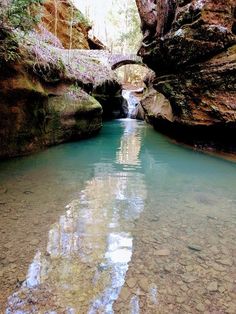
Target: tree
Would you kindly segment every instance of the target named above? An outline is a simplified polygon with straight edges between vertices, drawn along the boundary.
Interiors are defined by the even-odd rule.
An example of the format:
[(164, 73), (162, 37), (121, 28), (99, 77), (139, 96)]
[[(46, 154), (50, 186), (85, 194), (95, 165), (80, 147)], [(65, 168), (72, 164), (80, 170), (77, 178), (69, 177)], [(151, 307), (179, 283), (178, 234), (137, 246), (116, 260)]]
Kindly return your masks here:
[(108, 19), (110, 24), (111, 24), (110, 28), (113, 29), (111, 39), (110, 37), (110, 42), (108, 46), (112, 45), (117, 52), (126, 53), (136, 53), (141, 40), (140, 20), (136, 5), (135, 0), (129, 1), (131, 0), (120, 0), (119, 2), (115, 1), (113, 3), (113, 9), (109, 13)]
[(0, 5), (0, 17), (1, 23), (0, 27), (11, 27), (15, 29), (20, 29), (24, 31), (27, 31), (33, 28), (33, 27), (39, 20), (39, 15), (37, 14), (39, 6), (39, 4), (43, 4), (43, 0), (12, 0), (10, 1), (5, 1), (1, 4)]

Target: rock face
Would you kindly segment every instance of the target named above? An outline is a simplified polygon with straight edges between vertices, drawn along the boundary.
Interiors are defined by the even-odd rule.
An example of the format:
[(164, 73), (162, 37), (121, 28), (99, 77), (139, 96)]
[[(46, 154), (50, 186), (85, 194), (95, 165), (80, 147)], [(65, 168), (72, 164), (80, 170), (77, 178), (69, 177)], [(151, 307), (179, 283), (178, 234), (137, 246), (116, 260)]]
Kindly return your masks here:
[[(157, 101), (155, 106), (145, 107), (148, 120), (156, 126), (181, 138), (185, 138), (188, 133), (188, 143), (202, 145), (205, 141), (206, 145), (215, 143), (218, 148), (226, 149), (225, 144), (231, 150), (236, 150), (236, 143), (233, 136), (236, 126), (236, 8), (235, 0), (176, 0), (142, 1), (136, 0), (142, 21), (142, 29), (144, 36), (142, 45), (139, 52), (146, 64), (155, 71), (156, 76), (149, 79), (149, 86), (154, 87), (157, 92), (163, 94), (161, 101)], [(165, 103), (169, 102), (172, 118), (169, 120), (169, 115), (155, 114), (163, 109), (163, 95), (166, 99)], [(220, 143), (229, 141), (222, 146)], [(154, 95), (152, 89), (150, 97)]]
[(89, 36), (89, 31), (92, 28), (89, 22), (78, 9), (74, 6), (72, 2), (67, 0), (60, 1), (50, 0), (45, 0), (42, 4), (42, 14), (41, 24), (39, 27), (39, 32), (42, 32), (42, 29), (46, 29), (56, 37), (59, 39), (62, 45), (66, 49), (93, 49), (102, 50), (107, 48), (103, 44), (98, 38)]
[[(13, 32), (9, 28), (0, 29), (0, 37), (7, 45), (2, 48), (7, 48), (15, 57), (14, 62), (6, 61), (0, 49), (0, 159), (27, 154), (41, 149), (45, 147), (67, 141), (79, 139), (93, 135), (99, 131), (102, 125), (103, 113), (104, 111), (106, 118), (119, 117), (124, 117), (125, 113), (121, 106), (123, 99), (121, 92), (121, 87), (108, 61), (110, 54), (99, 50), (64, 49), (60, 39), (65, 38), (60, 36), (56, 37), (42, 24), (23, 38), (19, 35), (19, 39), (10, 41)], [(86, 42), (86, 35), (81, 31), (81, 37)], [(51, 3), (53, 1), (46, 1), (46, 5)]]
[(63, 1), (47, 0), (43, 2), (42, 9), (42, 20), (41, 24), (50, 32), (59, 39), (65, 49), (89, 49), (88, 36), (88, 32), (91, 28), (91, 27), (80, 11), (76, 9), (70, 1)]
[[(71, 140), (75, 140), (90, 136), (98, 132), (102, 124), (102, 107), (96, 100), (81, 89), (75, 86), (59, 82), (52, 84), (38, 79), (33, 73), (29, 73), (29, 68), (27, 69), (21, 64), (7, 70), (4, 79), (1, 75), (0, 86), (0, 120), (1, 124), (0, 133), (0, 158), (3, 158), (22, 155), (39, 150), (46, 146), (49, 146)], [(7, 76), (7, 72), (12, 74)]]

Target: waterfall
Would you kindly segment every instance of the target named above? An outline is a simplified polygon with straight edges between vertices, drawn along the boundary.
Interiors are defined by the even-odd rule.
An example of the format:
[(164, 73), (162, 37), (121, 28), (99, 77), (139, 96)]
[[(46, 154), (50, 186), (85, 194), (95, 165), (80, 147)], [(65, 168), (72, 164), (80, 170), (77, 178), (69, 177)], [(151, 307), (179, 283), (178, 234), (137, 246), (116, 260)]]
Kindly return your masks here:
[(128, 106), (128, 118), (132, 118), (132, 113), (137, 105), (140, 103), (137, 97), (136, 97), (131, 93), (137, 91), (135, 90), (123, 90), (122, 92), (122, 96), (127, 100)]

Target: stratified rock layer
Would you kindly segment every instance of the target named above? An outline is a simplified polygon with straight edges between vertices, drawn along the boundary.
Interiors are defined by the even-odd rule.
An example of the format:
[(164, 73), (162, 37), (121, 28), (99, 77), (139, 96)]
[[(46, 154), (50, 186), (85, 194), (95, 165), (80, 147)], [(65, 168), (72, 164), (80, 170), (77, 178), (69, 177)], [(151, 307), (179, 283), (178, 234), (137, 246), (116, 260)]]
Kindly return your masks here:
[[(101, 129), (103, 118), (125, 117), (127, 113), (122, 106), (123, 98), (121, 92), (121, 86), (112, 70), (109, 61), (111, 54), (100, 50), (87, 50), (88, 46), (79, 44), (81, 37), (87, 43), (87, 33), (76, 28), (77, 34), (72, 35), (78, 40), (74, 47), (78, 45), (87, 49), (67, 49), (63, 47), (65, 38), (61, 36), (58, 28), (57, 37), (46, 28), (47, 24), (39, 24), (36, 29), (24, 36), (17, 36), (13, 43), (15, 62), (7, 61), (0, 55), (0, 159), (27, 154), (49, 146), (72, 140), (76, 140), (93, 135)], [(6, 46), (11, 44), (12, 29), (4, 26), (0, 31), (0, 37)], [(66, 6), (61, 14), (57, 13), (62, 18), (71, 7), (67, 1), (63, 1), (61, 6)], [(48, 9), (47, 13), (51, 15), (49, 19), (54, 26), (53, 19), (55, 14)], [(45, 8), (50, 7), (54, 1), (45, 1)], [(62, 27), (60, 32), (66, 31), (66, 27), (59, 23)], [(61, 5), (58, 1), (58, 11)]]
[(0, 120), (1, 124), (0, 133), (0, 158), (3, 158), (22, 155), (37, 151), (45, 147), (71, 140), (76, 140), (93, 135), (98, 132), (102, 125), (102, 107), (94, 98), (78, 87), (60, 82), (52, 84), (38, 80), (36, 76), (28, 73), (22, 65), (18, 65), (13, 69), (7, 69), (12, 75), (1, 77), (0, 84)]
[(170, 104), (173, 116), (171, 120), (164, 115), (155, 113), (161, 111), (162, 101), (158, 101), (155, 106), (146, 106), (146, 118), (157, 127), (173, 134), (183, 139), (188, 135), (188, 142), (200, 144), (198, 143), (215, 144), (220, 148), (220, 142), (228, 142), (230, 149), (236, 150), (236, 142), (234, 136), (236, 125), (236, 34), (235, 28), (236, 18), (236, 5), (234, 0), (186, 0), (172, 1), (174, 0), (142, 1), (137, 0), (139, 10), (142, 21), (142, 28), (144, 36), (142, 45), (139, 52), (146, 64), (155, 71), (156, 75), (149, 80), (149, 85), (153, 87), (166, 98)]
[(92, 28), (80, 11), (76, 9), (74, 5), (69, 1), (63, 1), (47, 0), (43, 2), (42, 9), (42, 20), (41, 24), (50, 32), (59, 39), (65, 49), (89, 49), (88, 36), (88, 31)]

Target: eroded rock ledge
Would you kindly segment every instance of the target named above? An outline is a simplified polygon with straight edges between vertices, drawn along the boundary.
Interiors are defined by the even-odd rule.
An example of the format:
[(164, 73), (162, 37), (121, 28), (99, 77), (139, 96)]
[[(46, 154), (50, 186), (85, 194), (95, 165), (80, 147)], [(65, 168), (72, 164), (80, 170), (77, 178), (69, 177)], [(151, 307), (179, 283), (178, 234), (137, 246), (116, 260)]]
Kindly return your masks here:
[[(234, 0), (185, 0), (137, 1), (142, 23), (142, 29), (144, 36), (139, 52), (146, 64), (155, 71), (155, 77), (147, 78), (148, 85), (151, 90), (151, 94), (147, 95), (143, 101), (143, 107), (146, 113), (146, 119), (156, 127), (189, 143), (204, 147), (209, 145), (213, 148), (236, 151), (235, 131), (236, 126), (236, 5)], [(168, 116), (166, 112), (168, 103)]]
[[(66, 141), (75, 140), (94, 135), (100, 130), (103, 118), (125, 117), (126, 113), (122, 106), (124, 100), (121, 94), (121, 86), (112, 70), (108, 61), (109, 54), (100, 50), (78, 49), (64, 49), (68, 36), (65, 28), (57, 29), (58, 38), (53, 34), (54, 28), (53, 17), (49, 10), (55, 1), (45, 1), (45, 8), (46, 12), (42, 21), (34, 31), (30, 32), (27, 36), (23, 36), (7, 26), (0, 29), (0, 38), (4, 44), (11, 45), (12, 32), (15, 32), (14, 48), (13, 53), (17, 56), (14, 61), (6, 62), (0, 59), (0, 158), (5, 158), (23, 155), (39, 150), (45, 147), (61, 143)], [(73, 31), (73, 48), (89, 48), (87, 29), (81, 21)], [(66, 18), (69, 9), (65, 0), (62, 4), (65, 8), (58, 7), (58, 10), (62, 10), (58, 16)], [(52, 23), (50, 27), (48, 20)]]

